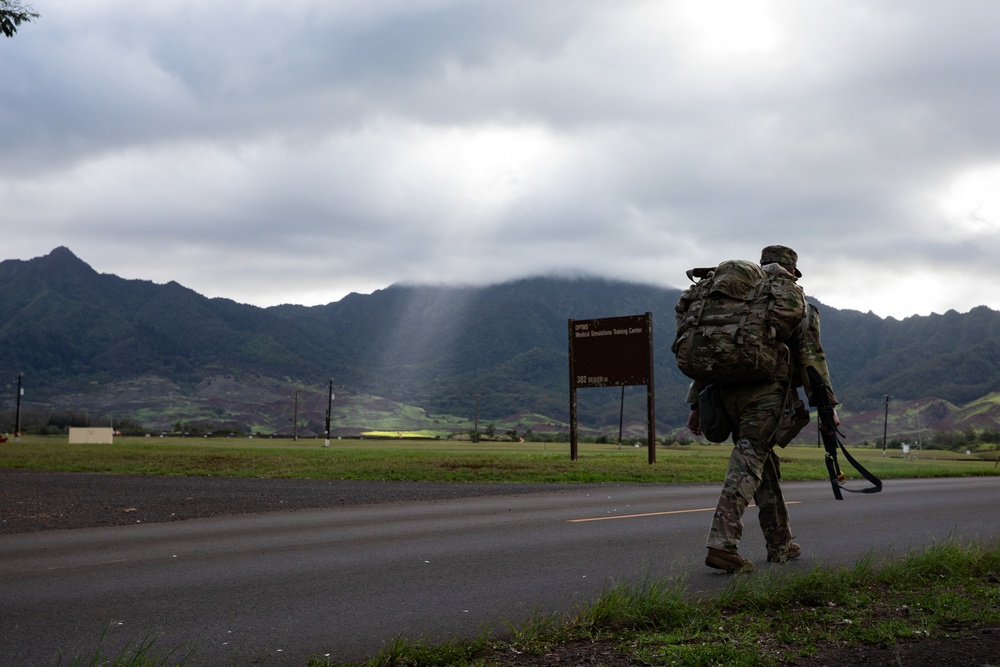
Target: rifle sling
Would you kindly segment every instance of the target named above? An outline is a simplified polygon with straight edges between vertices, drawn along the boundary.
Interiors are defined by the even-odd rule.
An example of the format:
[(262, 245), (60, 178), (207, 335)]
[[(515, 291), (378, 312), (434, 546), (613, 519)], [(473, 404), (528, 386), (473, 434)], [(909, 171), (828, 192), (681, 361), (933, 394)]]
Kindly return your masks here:
[(838, 479), (840, 472), (836, 457), (836, 450), (834, 449), (832, 454), (828, 452), (826, 462), (834, 492), (835, 498), (839, 500), (843, 500), (841, 490), (847, 491), (851, 493), (877, 493), (882, 490), (883, 484), (881, 480), (861, 465), (848, 451), (838, 436), (834, 433), (834, 439), (848, 461), (866, 480), (870, 482), (873, 486), (861, 489), (851, 489), (840, 484)]
[[(839, 432), (832, 420), (833, 408), (826, 399), (826, 384), (813, 366), (807, 366), (806, 373), (817, 404), (818, 412), (817, 418), (823, 423), (824, 410), (828, 411), (827, 417), (830, 421), (827, 425), (831, 431), (822, 435), (826, 449), (826, 463), (834, 493), (836, 499), (843, 500), (841, 489), (853, 493), (876, 493), (882, 490), (882, 481), (861, 465), (848, 451), (839, 437)], [(840, 480), (842, 476), (837, 459), (837, 450), (838, 446), (850, 464), (867, 480), (874, 486), (862, 489), (849, 489), (843, 486)]]
[(859, 493), (876, 493), (881, 491), (883, 485), (881, 480), (861, 465), (849, 452), (838, 439), (838, 444), (845, 457), (852, 466), (868, 481), (874, 486), (861, 489), (844, 489), (850, 492)]

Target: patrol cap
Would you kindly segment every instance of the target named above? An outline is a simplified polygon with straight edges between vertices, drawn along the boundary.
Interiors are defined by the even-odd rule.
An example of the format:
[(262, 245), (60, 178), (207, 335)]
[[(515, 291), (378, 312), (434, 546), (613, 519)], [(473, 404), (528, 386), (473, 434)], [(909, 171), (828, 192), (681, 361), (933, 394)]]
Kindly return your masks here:
[(797, 267), (797, 253), (793, 250), (785, 246), (778, 245), (766, 246), (762, 251), (760, 264), (763, 265), (774, 263), (790, 268), (796, 277), (803, 277)]

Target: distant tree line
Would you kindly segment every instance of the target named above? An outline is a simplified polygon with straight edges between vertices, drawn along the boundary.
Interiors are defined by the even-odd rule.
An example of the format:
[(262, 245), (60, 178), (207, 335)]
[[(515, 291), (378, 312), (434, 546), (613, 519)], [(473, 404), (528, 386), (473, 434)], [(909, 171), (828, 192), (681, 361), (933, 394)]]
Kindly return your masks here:
[[(1000, 450), (1000, 428), (990, 428), (978, 429), (968, 426), (962, 429), (942, 430), (929, 430), (925, 432), (926, 436), (916, 441), (913, 439), (889, 438), (887, 446), (892, 449), (900, 449), (904, 446), (919, 446), (921, 449), (960, 452), (968, 450), (974, 452), (985, 452)], [(865, 440), (864, 446), (882, 447), (881, 439), (874, 442)]]
[[(22, 433), (43, 435), (62, 434), (67, 433), (70, 427), (90, 427), (92, 423), (91, 416), (86, 412), (71, 410), (55, 410), (30, 405), (22, 407), (20, 418), (21, 429)], [(0, 425), (5, 433), (14, 433), (17, 422), (17, 414), (15, 408), (0, 411)]]
[(1000, 428), (989, 428), (978, 430), (970, 427), (960, 430), (947, 430), (933, 432), (927, 440), (921, 442), (921, 447), (927, 449), (958, 451), (966, 450), (979, 451), (991, 451), (1000, 449)]
[[(33, 405), (23, 406), (20, 417), (21, 433), (32, 435), (67, 435), (70, 428), (110, 427), (123, 435), (144, 435), (146, 430), (141, 423), (129, 416), (118, 419), (114, 419), (104, 416), (95, 419), (88, 412), (75, 410), (54, 410)], [(5, 433), (14, 433), (17, 422), (16, 409), (0, 410), (0, 428)]]
[[(85, 411), (66, 409), (53, 409), (33, 404), (22, 406), (20, 418), (21, 432), (30, 435), (66, 435), (70, 428), (87, 428), (95, 426), (111, 426), (120, 435), (139, 436), (150, 434), (150, 430), (133, 417), (111, 418), (107, 416), (94, 416)], [(918, 443), (911, 439), (892, 438), (887, 442), (890, 449), (900, 449), (905, 445), (917, 445), (926, 450), (988, 452), (1000, 450), (1000, 427), (975, 428), (968, 426), (962, 429), (946, 430), (927, 430)], [(494, 422), (489, 422), (479, 432), (471, 431), (454, 437), (477, 441), (519, 441), (549, 443), (570, 443), (570, 433), (563, 431), (550, 431), (536, 432), (530, 428), (522, 430), (515, 428), (500, 432)], [(244, 430), (231, 423), (218, 424), (205, 421), (178, 421), (164, 435), (204, 437), (228, 437), (244, 434)], [(14, 408), (0, 409), (0, 433), (14, 433), (17, 416)], [(618, 435), (581, 435), (578, 442), (593, 444), (618, 446)], [(657, 439), (657, 444), (661, 446), (696, 444), (682, 433)], [(303, 420), (299, 427), (298, 436), (306, 438), (323, 432), (323, 425)], [(622, 439), (621, 445), (627, 447), (646, 447), (647, 438), (630, 436)], [(881, 448), (881, 438), (874, 441), (866, 440), (863, 446)], [(291, 437), (291, 433), (274, 434), (257, 432), (255, 436)]]

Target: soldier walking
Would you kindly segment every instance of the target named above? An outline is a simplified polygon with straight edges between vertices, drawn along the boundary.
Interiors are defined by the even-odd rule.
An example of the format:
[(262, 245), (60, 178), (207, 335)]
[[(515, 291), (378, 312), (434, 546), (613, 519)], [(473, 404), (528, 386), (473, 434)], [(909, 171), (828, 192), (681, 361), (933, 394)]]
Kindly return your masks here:
[[(715, 408), (728, 419), (734, 445), (726, 476), (708, 535), (706, 565), (732, 573), (753, 571), (753, 562), (742, 557), (738, 550), (743, 531), (743, 515), (750, 502), (757, 504), (759, 521), (767, 546), (767, 562), (784, 563), (801, 555), (801, 547), (793, 541), (788, 512), (780, 486), (780, 462), (774, 446), (785, 446), (808, 421), (808, 414), (798, 397), (797, 387), (804, 387), (810, 405), (815, 405), (814, 396), (805, 369), (811, 365), (825, 382), (831, 406), (837, 404), (820, 338), (819, 310), (805, 301), (804, 295), (794, 282), (802, 276), (797, 267), (797, 254), (786, 246), (768, 246), (762, 250), (760, 264), (765, 273), (794, 286), (793, 294), (801, 295), (800, 308), (787, 310), (802, 313), (798, 321), (779, 328), (778, 340), (786, 360), (768, 379), (751, 382), (716, 381)], [(704, 416), (699, 405), (699, 396), (708, 383), (694, 379), (686, 399), (691, 406), (687, 427), (695, 434), (701, 435)], [(840, 423), (835, 410), (835, 423)]]

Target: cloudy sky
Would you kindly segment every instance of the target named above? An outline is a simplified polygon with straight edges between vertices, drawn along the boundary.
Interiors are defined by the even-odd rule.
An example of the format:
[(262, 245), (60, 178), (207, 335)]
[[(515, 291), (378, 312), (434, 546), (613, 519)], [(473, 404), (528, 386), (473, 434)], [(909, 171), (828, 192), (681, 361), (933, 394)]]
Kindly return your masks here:
[(805, 291), (828, 305), (899, 317), (986, 305), (1000, 310), (1000, 3), (984, 0), (156, 0), (30, 0), (40, 17), (0, 45), (0, 259), (31, 259), (64, 245), (99, 272), (163, 283), (174, 280), (203, 294), (257, 305), (326, 303), (399, 283), (485, 284), (539, 274), (590, 274), (681, 288), (685, 269), (737, 257), (756, 259), (762, 245), (781, 242), (798, 250)]

